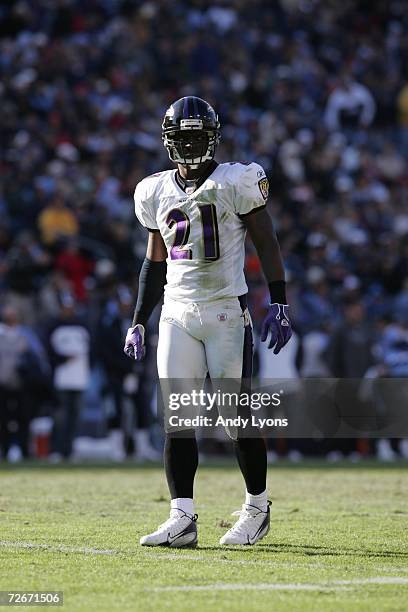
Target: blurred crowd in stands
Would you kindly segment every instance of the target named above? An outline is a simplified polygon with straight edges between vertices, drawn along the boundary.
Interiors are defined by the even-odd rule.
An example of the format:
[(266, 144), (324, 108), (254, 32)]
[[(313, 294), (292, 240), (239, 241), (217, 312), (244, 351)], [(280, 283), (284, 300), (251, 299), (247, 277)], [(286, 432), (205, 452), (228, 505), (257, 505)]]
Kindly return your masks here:
[[(270, 179), (270, 207), (283, 251), (289, 285), (289, 299), (296, 336), (278, 358), (259, 345), (256, 362), (261, 377), (354, 377), (375, 376), (406, 377), (408, 373), (408, 172), (408, 6), (402, 1), (244, 0), (54, 0), (16, 0), (0, 6), (0, 456), (14, 462), (31, 454), (49, 453), (56, 459), (72, 456), (76, 435), (110, 441), (116, 459), (135, 454), (142, 459), (157, 459), (161, 437), (154, 420), (156, 319), (152, 321), (147, 362), (134, 365), (121, 350), (134, 305), (139, 267), (144, 256), (146, 235), (135, 221), (132, 198), (136, 183), (146, 175), (171, 166), (161, 142), (161, 119), (170, 102), (186, 94), (196, 94), (212, 103), (220, 115), (222, 134), (217, 160), (255, 160), (263, 165)], [(254, 326), (261, 321), (268, 298), (257, 257), (249, 243), (246, 264)], [(30, 427), (33, 417), (39, 431), (53, 425), (48, 449), (32, 449)], [(386, 441), (376, 445), (381, 457), (391, 459), (400, 449)], [(329, 453), (358, 452), (358, 445), (334, 441)], [(298, 452), (283, 445), (281, 453)]]

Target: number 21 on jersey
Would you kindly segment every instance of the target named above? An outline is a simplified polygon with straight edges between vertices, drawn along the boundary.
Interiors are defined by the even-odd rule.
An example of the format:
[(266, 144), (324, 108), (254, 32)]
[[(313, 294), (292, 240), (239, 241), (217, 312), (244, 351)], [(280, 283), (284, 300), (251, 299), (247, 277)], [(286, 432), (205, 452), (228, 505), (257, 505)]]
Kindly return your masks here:
[[(204, 247), (204, 258), (208, 261), (216, 261), (220, 256), (218, 226), (217, 219), (215, 204), (203, 204), (198, 206), (200, 214)], [(167, 214), (166, 223), (170, 229), (176, 226), (176, 230), (174, 242), (170, 252), (170, 259), (192, 259), (193, 254), (191, 249), (186, 249), (185, 246), (188, 242), (190, 231), (190, 220), (186, 213), (178, 208), (174, 208)]]

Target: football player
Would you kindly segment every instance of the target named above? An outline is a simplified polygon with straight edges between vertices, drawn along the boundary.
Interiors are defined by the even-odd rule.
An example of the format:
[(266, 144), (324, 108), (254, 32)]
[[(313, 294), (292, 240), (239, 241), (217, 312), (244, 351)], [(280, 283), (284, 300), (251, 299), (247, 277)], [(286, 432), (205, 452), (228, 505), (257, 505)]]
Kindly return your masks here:
[[(244, 275), (244, 241), (247, 230), (255, 245), (270, 292), (270, 306), (262, 328), (261, 340), (266, 341), (269, 334), (269, 346), (277, 354), (292, 336), (285, 290), (284, 270), (278, 242), (266, 205), (268, 194), (268, 180), (260, 164), (239, 162), (217, 163), (214, 158), (220, 138), (220, 125), (217, 114), (207, 102), (197, 97), (188, 96), (175, 101), (166, 111), (162, 126), (162, 138), (171, 160), (178, 165), (176, 169), (160, 172), (144, 179), (136, 187), (134, 198), (137, 218), (149, 232), (146, 257), (140, 271), (138, 296), (132, 326), (127, 333), (124, 350), (132, 359), (141, 360), (145, 353), (145, 327), (150, 315), (164, 293), (164, 303), (161, 314), (157, 358), (159, 379), (190, 379), (204, 382), (207, 372), (212, 379), (237, 379), (249, 377), (252, 361), (252, 327), (246, 301), (247, 287)], [(164, 455), (165, 470), (171, 497), (170, 517), (154, 532), (141, 538), (141, 545), (181, 547), (197, 545), (197, 531), (193, 497), (193, 484), (198, 462), (197, 442), (193, 432), (166, 432)], [(266, 486), (266, 447), (260, 436), (237, 435), (233, 441), (238, 462), (246, 485), (245, 500), (236, 523), (219, 541), (225, 545), (254, 544), (269, 532), (270, 514)]]

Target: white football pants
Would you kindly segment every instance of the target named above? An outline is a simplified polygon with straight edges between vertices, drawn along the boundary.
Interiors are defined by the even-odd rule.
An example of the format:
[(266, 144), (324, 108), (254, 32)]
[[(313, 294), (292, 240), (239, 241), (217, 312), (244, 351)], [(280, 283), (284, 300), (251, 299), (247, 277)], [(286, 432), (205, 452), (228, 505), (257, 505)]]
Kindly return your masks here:
[(159, 328), (159, 340), (157, 354), (158, 378), (189, 379), (199, 382), (205, 379), (207, 372), (213, 380), (224, 378), (238, 379), (250, 377), (252, 368), (252, 326), (249, 312), (240, 298), (221, 299), (203, 303), (184, 303), (166, 298), (162, 309)]

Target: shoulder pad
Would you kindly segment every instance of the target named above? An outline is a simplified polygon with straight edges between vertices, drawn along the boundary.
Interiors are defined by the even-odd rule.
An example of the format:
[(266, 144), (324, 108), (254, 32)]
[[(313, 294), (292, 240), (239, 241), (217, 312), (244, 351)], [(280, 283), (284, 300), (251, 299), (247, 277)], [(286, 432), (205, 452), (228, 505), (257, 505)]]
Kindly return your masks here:
[(257, 182), (267, 176), (263, 168), (258, 163), (254, 162), (232, 162), (232, 163), (236, 169), (236, 181), (239, 183), (244, 183), (251, 184), (256, 181)]
[(135, 197), (137, 196), (141, 201), (149, 200), (154, 194), (158, 186), (165, 175), (167, 171), (163, 171), (148, 176), (144, 178), (137, 184), (135, 192)]

